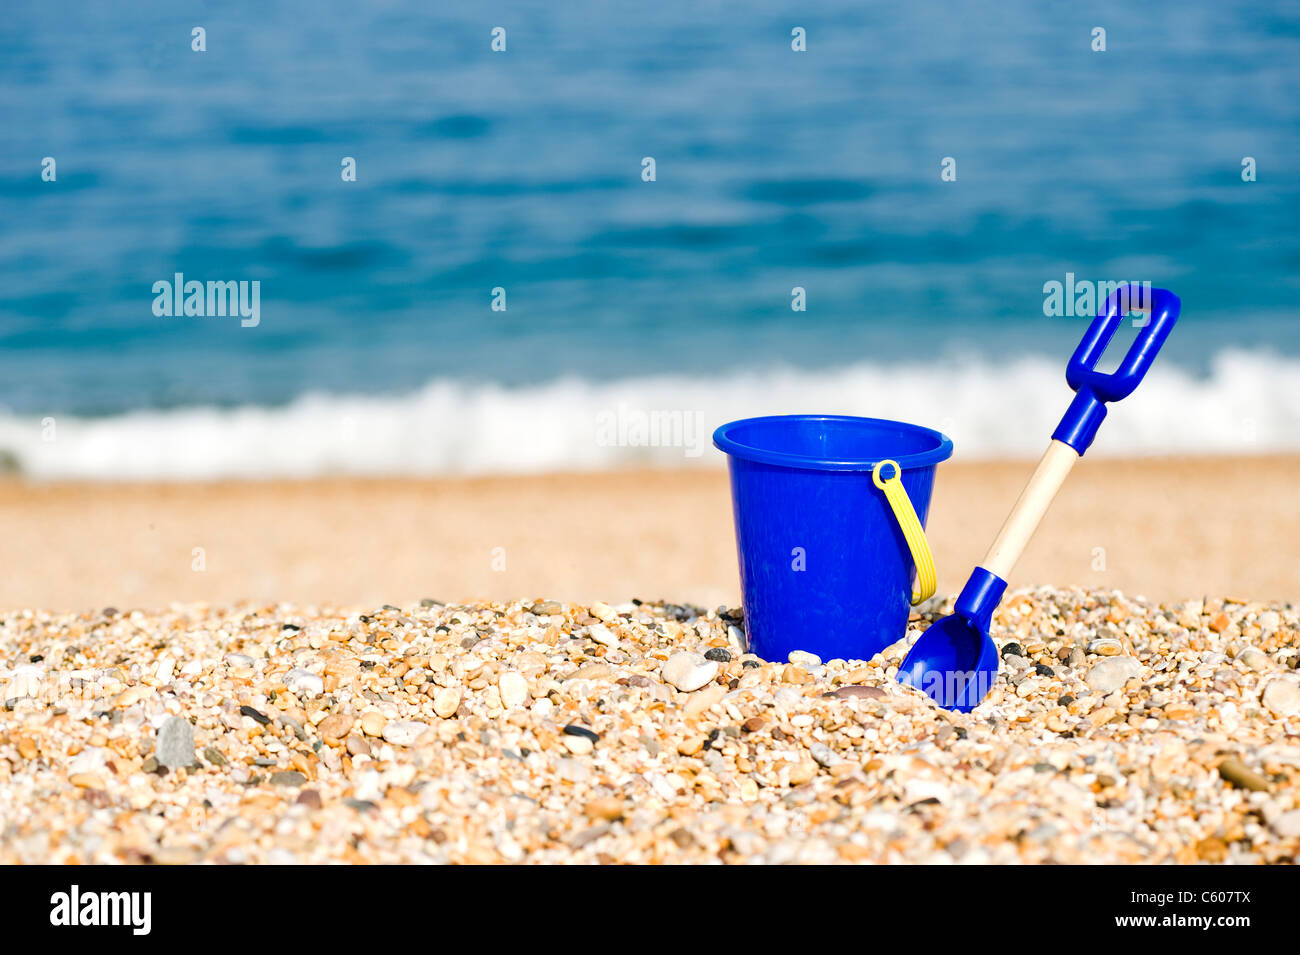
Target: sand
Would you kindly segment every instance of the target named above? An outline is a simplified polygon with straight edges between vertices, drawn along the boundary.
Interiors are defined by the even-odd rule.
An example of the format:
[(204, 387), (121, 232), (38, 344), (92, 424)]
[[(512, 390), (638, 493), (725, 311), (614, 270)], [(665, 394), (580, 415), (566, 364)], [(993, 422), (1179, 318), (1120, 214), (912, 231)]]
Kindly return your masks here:
[[(0, 537), (0, 607), (63, 610), (161, 608), (175, 602), (283, 601), (340, 606), (403, 605), (427, 596), (447, 601), (541, 596), (575, 601), (649, 599), (735, 605), (739, 598), (728, 488), (724, 470), (487, 478), (280, 481), (157, 485), (0, 482), (5, 533)], [(1014, 585), (1074, 584), (1169, 601), (1206, 595), (1293, 602), (1300, 591), (1300, 456), (1131, 460), (1086, 459), (1076, 468), (1014, 575)], [(1032, 469), (1032, 461), (942, 464), (929, 523), (942, 594), (956, 591), (981, 555)]]

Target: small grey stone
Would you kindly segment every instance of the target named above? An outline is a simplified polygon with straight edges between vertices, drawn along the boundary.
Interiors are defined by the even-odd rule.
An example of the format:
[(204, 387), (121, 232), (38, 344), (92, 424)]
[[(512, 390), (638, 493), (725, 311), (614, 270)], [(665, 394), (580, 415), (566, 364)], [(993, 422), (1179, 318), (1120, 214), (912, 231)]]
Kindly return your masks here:
[(309, 737), (304, 727), (298, 721), (284, 713), (279, 713), (276, 718), (279, 722), (291, 730), (300, 741), (307, 741)]
[(170, 769), (184, 768), (193, 765), (196, 760), (193, 728), (189, 721), (179, 716), (172, 716), (165, 721), (158, 731), (155, 752), (155, 756), (159, 764)]
[(816, 742), (809, 745), (809, 753), (818, 764), (825, 768), (829, 768), (835, 765), (840, 761), (831, 748), (824, 743)]
[(306, 783), (307, 779), (305, 775), (298, 771), (280, 771), (271, 775), (270, 780), (271, 784), (285, 786), (300, 786)]
[(1125, 656), (1106, 657), (1093, 666), (1086, 678), (1086, 682), (1094, 692), (1105, 695), (1123, 687), (1129, 680), (1142, 674), (1143, 670), (1142, 664), (1133, 657)]

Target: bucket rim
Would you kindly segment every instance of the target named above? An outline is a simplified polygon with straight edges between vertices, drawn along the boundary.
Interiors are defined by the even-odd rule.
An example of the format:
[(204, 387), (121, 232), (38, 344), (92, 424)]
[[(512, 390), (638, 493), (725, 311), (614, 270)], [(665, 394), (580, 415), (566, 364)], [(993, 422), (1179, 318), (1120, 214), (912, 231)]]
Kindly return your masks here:
[[(805, 470), (840, 471), (871, 471), (881, 460), (894, 460), (902, 470), (936, 465), (951, 457), (953, 450), (952, 440), (937, 430), (891, 419), (841, 415), (813, 414), (793, 414), (761, 416), (734, 420), (718, 427), (713, 434), (713, 444), (720, 450), (733, 457), (766, 464)], [(934, 448), (909, 454), (880, 456), (868, 459), (854, 459), (832, 460), (754, 447), (740, 442), (730, 434), (733, 429), (749, 425), (794, 421), (831, 421), (902, 429), (931, 437), (936, 441)]]

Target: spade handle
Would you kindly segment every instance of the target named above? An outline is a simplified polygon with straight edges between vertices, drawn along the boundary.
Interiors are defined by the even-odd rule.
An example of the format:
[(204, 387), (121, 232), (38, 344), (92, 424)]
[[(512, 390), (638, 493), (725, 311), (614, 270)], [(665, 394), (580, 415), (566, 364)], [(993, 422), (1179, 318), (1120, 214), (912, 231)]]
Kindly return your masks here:
[[(1090, 324), (1067, 366), (1067, 383), (1077, 392), (1055, 432), (1048, 448), (980, 566), (1005, 582), (1074, 464), (1090, 446), (1106, 413), (1106, 403), (1119, 401), (1131, 394), (1140, 384), (1177, 321), (1182, 306), (1178, 296), (1168, 290), (1125, 283), (1112, 292), (1098, 316)], [(1106, 373), (1096, 367), (1125, 316), (1132, 312), (1149, 313), (1139, 326), (1135, 340), (1115, 371)]]
[(1053, 439), (1042, 457), (980, 566), (1007, 581), (1013, 568), (1074, 464), (1080, 456), (1069, 444)]

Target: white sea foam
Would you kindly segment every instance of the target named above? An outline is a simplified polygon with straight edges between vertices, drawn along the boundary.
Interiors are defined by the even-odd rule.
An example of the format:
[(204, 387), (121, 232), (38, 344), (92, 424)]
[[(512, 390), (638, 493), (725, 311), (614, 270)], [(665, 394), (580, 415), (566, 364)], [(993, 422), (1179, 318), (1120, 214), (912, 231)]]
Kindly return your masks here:
[[(307, 394), (285, 407), (146, 409), (104, 418), (54, 416), (0, 414), (0, 456), (26, 475), (41, 479), (202, 479), (232, 477), (305, 477), (330, 474), (377, 475), (471, 474), (595, 470), (640, 466), (675, 467), (719, 466), (722, 456), (707, 444), (713, 428), (731, 419), (764, 414), (837, 413), (893, 418), (939, 428), (953, 438), (958, 459), (1036, 456), (1070, 398), (1059, 362), (1028, 357), (1002, 366), (860, 364), (830, 371), (784, 370), (685, 377), (645, 377), (606, 382), (565, 379), (526, 388), (437, 380), (409, 395), (390, 397)], [(1115, 456), (1178, 453), (1255, 453), (1300, 449), (1300, 360), (1239, 351), (1217, 355), (1207, 376), (1197, 376), (1168, 365), (1155, 368), (1136, 394), (1111, 410), (1093, 453)], [(654, 432), (638, 427), (654, 421)]]

